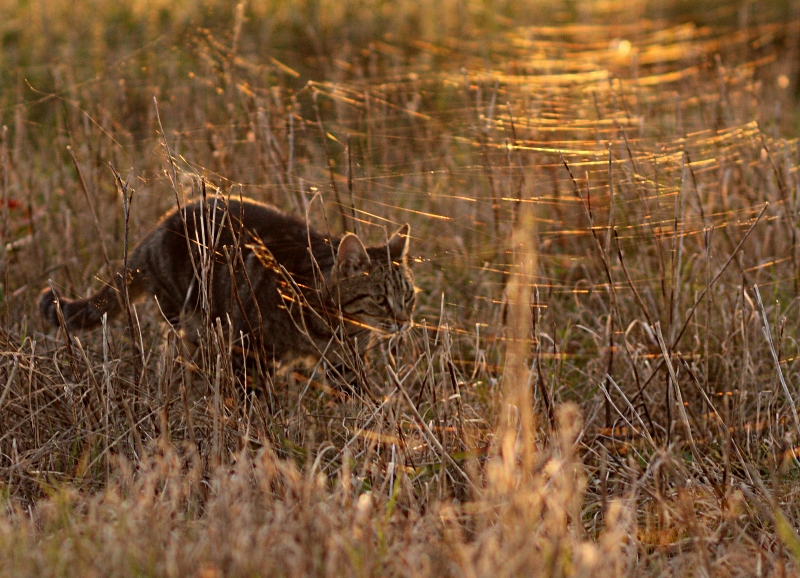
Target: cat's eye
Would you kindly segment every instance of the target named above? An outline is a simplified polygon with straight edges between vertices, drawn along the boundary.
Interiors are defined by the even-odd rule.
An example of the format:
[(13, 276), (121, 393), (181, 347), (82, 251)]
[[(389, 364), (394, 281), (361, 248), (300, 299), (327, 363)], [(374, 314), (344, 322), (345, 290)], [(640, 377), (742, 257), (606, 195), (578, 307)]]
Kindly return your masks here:
[(378, 305), (382, 307), (388, 307), (389, 304), (388, 299), (386, 296), (380, 296), (377, 300)]

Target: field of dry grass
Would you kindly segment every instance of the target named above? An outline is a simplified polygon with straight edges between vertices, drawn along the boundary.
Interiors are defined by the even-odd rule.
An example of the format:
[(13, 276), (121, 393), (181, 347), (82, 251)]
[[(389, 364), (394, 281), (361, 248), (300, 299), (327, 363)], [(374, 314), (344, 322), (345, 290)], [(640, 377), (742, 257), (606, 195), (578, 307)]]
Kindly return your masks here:
[[(0, 577), (45, 576), (670, 576), (785, 576), (800, 573), (800, 331), (800, 197), (800, 6), (795, 2), (714, 2), (697, 9), (682, 2), (384, 2), (377, 0), (170, 3), (163, 0), (0, 2)], [(125, 243), (139, 240), (166, 210), (201, 195), (249, 196), (378, 243), (401, 223), (409, 221), (418, 299), (414, 329), (374, 350), (363, 395), (344, 396), (311, 367), (251, 371), (243, 384), (231, 367), (231, 336), (209, 319), (200, 349), (191, 353), (150, 302), (137, 303), (131, 319), (70, 336), (44, 327), (37, 308), (38, 293), (50, 283), (67, 296), (84, 296), (108, 280), (122, 262)]]

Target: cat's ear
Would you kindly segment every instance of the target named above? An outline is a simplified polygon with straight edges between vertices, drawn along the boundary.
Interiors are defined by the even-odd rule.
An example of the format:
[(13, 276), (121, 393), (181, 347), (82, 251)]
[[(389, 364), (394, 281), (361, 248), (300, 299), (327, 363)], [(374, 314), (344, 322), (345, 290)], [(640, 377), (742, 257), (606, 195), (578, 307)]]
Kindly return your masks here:
[(370, 259), (362, 242), (355, 234), (349, 233), (340, 240), (337, 252), (337, 270), (341, 278), (350, 276), (362, 271), (369, 265)]
[(389, 254), (392, 260), (400, 262), (406, 257), (409, 245), (410, 235), (410, 225), (406, 223), (395, 232), (388, 242)]

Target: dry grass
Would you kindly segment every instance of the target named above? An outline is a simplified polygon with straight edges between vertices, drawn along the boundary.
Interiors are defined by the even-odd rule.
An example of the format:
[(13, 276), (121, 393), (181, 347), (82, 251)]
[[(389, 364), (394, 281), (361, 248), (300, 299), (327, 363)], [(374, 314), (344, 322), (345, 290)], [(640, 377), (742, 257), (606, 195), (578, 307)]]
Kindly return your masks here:
[[(0, 576), (547, 575), (784, 576), (799, 572), (797, 395), (800, 388), (797, 313), (800, 273), (797, 118), (800, 11), (790, 3), (721, 4), (698, 15), (658, 3), (474, 3), (286, 2), (236, 8), (214, 3), (0, 3), (0, 65), (2, 289), (0, 336)], [(313, 369), (250, 373), (244, 385), (231, 370), (230, 336), (209, 319), (203, 344), (192, 357), (152, 303), (136, 305), (131, 324), (115, 320), (102, 330), (71, 336), (46, 330), (36, 310), (37, 293), (51, 281), (67, 295), (86, 294), (122, 263), (126, 224), (121, 187), (110, 167), (120, 172), (132, 196), (128, 238), (138, 240), (174, 202), (201, 194), (247, 195), (308, 216), (318, 225), (357, 230), (375, 242), (404, 221), (412, 223), (414, 268), (420, 290), (414, 330), (376, 350), (370, 359), (368, 396), (347, 398), (330, 389)]]

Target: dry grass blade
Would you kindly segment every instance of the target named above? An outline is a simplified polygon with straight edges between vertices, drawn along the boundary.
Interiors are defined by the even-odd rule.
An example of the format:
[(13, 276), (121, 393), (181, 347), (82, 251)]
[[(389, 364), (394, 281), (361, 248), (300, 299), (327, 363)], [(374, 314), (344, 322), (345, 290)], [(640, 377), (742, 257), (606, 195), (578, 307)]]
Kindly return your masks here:
[[(576, 2), (396, 3), (344, 0), (334, 3), (162, 2), (54, 1), (1, 4), (0, 159), (0, 576), (478, 576), (788, 576), (800, 571), (799, 384), (800, 364), (798, 217), (800, 150), (797, 131), (800, 12), (794, 2)], [(321, 287), (329, 266), (315, 256), (304, 279), (294, 276), (257, 227), (242, 229), (243, 212), (212, 220), (214, 208), (234, 206), (237, 197), (267, 202), (308, 222), (297, 238), (310, 248), (313, 228), (330, 240), (353, 228), (370, 247), (407, 222), (413, 232), (408, 255), (416, 285), (413, 326), (398, 334), (377, 330), (364, 355), (347, 337), (341, 307), (310, 308), (303, 291)], [(130, 304), (123, 277), (135, 242), (144, 239), (167, 210), (201, 206), (191, 223), (174, 221), (191, 261), (180, 297)], [(316, 343), (312, 362), (281, 363), (254, 334), (287, 313), (296, 332), (311, 338), (312, 320), (337, 334)], [(105, 320), (97, 331), (67, 331), (61, 304), (111, 282), (119, 291), (125, 317)], [(275, 272), (282, 306), (248, 310), (262, 268)], [(50, 276), (61, 297), (53, 317), (61, 329), (45, 327), (36, 303)], [(240, 279), (223, 295), (213, 287), (220, 275)], [(244, 315), (250, 327), (236, 335), (229, 317)], [(337, 261), (337, 247), (328, 241), (324, 260)], [(133, 166), (126, 180), (108, 166)], [(242, 234), (223, 243), (224, 227)]]
[(471, 488), (475, 495), (480, 496), (480, 490), (473, 482), (471, 478), (457, 463), (447, 452), (425, 422), (415, 406), (413, 401), (408, 394), (399, 378), (392, 372), (391, 368), (387, 368), (397, 387), (402, 393), (419, 425), (423, 430), (429, 443), (434, 446), (443, 458), (452, 467), (459, 473), (462, 478)]
[(798, 415), (797, 408), (782, 371), (781, 362), (773, 342), (772, 334), (766, 312), (763, 304), (758, 286), (754, 284), (753, 289), (761, 313), (761, 317), (763, 324), (763, 333), (768, 344), (775, 366), (777, 374), (787, 401), (791, 409), (796, 433), (800, 438), (800, 418)]

